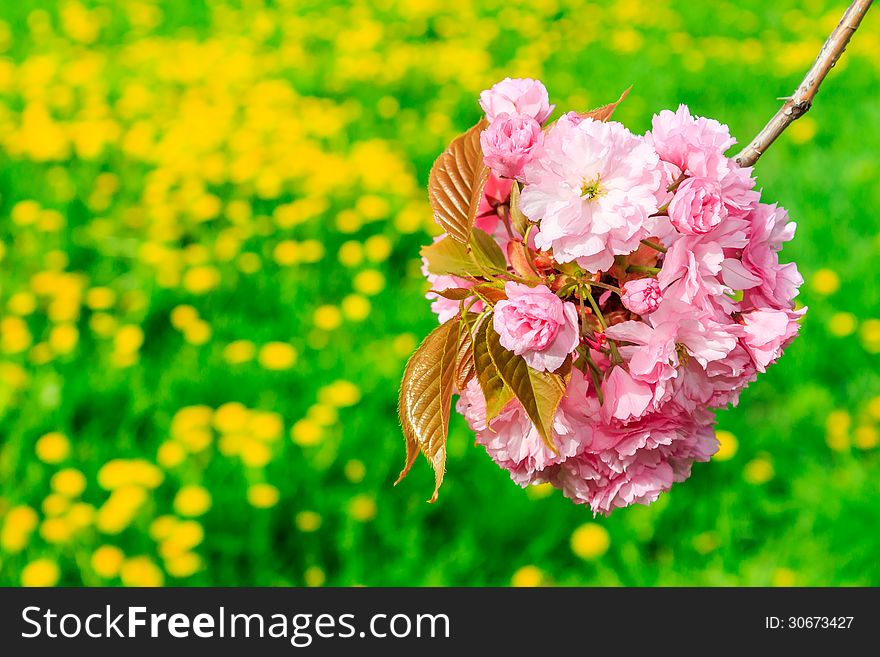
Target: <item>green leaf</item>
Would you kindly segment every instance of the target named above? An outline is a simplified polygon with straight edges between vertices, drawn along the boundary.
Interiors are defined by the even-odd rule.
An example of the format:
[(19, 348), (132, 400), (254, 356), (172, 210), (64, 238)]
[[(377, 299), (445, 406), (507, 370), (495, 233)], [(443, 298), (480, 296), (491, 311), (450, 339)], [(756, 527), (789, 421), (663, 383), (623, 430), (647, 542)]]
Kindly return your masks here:
[(486, 326), (486, 341), (489, 354), (503, 381), (513, 392), (524, 408), (527, 414), (537, 429), (546, 446), (554, 452), (559, 453), (552, 439), (552, 428), (553, 420), (566, 388), (566, 379), (570, 375), (571, 361), (570, 356), (556, 373), (540, 372), (529, 367), (523, 358), (505, 349), (500, 343), (499, 336), (492, 326)]
[(475, 228), (472, 233), (473, 249), (447, 236), (430, 245), (422, 247), (421, 255), (426, 258), (429, 272), (436, 275), (453, 275), (463, 277), (479, 277), (488, 274), (506, 272), (506, 262), (500, 248), (488, 234)]
[(480, 229), (474, 228), (472, 232), (471, 239), (472, 252), (477, 263), (481, 265), (487, 270), (494, 272), (505, 272), (507, 267), (507, 263), (503, 252), (495, 239)]
[(452, 239), (464, 245), (469, 243), (475, 217), (489, 173), (483, 161), (483, 155), (479, 136), (488, 124), (485, 118), (465, 133), (455, 138), (435, 162), (430, 172), (428, 186), (429, 198), (436, 220)]
[(487, 331), (495, 332), (492, 326), (492, 315), (488, 315), (480, 325), (474, 328), (473, 352), (474, 362), (474, 367), (478, 382), (485, 398), (487, 423), (498, 415), (514, 397), (513, 391), (505, 384), (493, 362), (488, 351), (487, 338)]
[(400, 389), (398, 410), (407, 448), (406, 463), (395, 484), (399, 483), (410, 470), (421, 450), (435, 471), (435, 490), (429, 502), (435, 502), (444, 475), (451, 400), (455, 378), (456, 363), (459, 350), (459, 333), (462, 323), (459, 317), (455, 317), (436, 328), (428, 335), (407, 363)]

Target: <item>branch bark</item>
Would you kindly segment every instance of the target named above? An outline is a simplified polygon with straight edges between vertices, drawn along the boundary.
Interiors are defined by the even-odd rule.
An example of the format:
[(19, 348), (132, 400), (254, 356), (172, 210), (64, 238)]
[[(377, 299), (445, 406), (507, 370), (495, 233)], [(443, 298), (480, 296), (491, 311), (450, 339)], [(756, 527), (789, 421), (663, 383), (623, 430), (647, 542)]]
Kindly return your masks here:
[(855, 0), (848, 8), (837, 26), (825, 42), (816, 60), (792, 96), (788, 99), (752, 141), (734, 158), (740, 166), (751, 167), (789, 125), (808, 111), (822, 82), (843, 53), (850, 39), (858, 27), (873, 0)]

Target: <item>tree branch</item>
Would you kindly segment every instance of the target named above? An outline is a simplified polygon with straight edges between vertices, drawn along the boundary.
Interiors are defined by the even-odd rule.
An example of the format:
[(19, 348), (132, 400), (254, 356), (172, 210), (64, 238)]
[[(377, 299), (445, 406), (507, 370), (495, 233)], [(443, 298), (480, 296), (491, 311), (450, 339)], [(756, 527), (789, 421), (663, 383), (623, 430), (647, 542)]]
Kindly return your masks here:
[(786, 128), (790, 124), (808, 111), (822, 82), (843, 53), (850, 39), (858, 27), (873, 0), (855, 0), (848, 8), (837, 26), (825, 42), (816, 60), (793, 95), (789, 98), (751, 142), (748, 146), (735, 156), (736, 163), (744, 167), (752, 166)]

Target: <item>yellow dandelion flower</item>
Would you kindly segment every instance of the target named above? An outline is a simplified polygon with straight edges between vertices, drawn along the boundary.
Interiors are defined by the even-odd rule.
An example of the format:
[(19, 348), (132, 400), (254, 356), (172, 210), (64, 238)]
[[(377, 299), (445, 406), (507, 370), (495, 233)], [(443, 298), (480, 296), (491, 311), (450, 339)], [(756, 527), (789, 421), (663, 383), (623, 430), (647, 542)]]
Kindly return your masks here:
[(361, 522), (367, 522), (373, 520), (377, 513), (377, 506), (373, 497), (365, 494), (361, 494), (353, 497), (348, 506), (349, 515), (355, 520)]
[(375, 263), (379, 263), (387, 260), (391, 253), (392, 247), (391, 241), (385, 235), (374, 235), (366, 240), (364, 244), (364, 251), (368, 259)]
[(148, 532), (150, 537), (157, 542), (165, 541), (172, 533), (180, 522), (178, 518), (172, 515), (164, 515), (156, 518), (151, 522)]
[(826, 443), (832, 450), (839, 451), (845, 451), (849, 449), (850, 443), (850, 432), (852, 420), (848, 411), (842, 409), (838, 409), (829, 413), (826, 419)]
[(197, 309), (190, 305), (186, 304), (182, 304), (174, 307), (170, 314), (170, 322), (175, 329), (182, 331), (192, 324), (200, 319)]
[(78, 502), (71, 505), (70, 509), (67, 514), (67, 521), (74, 531), (82, 530), (90, 526), (94, 523), (97, 513), (95, 507), (90, 504), (82, 502)]
[(56, 464), (61, 462), (69, 457), (71, 449), (70, 443), (67, 437), (63, 434), (59, 432), (50, 432), (39, 438), (35, 446), (36, 455), (43, 462), (49, 464)]
[(378, 294), (385, 288), (385, 276), (376, 270), (363, 270), (354, 277), (353, 284), (354, 289), (359, 292), (366, 295), (371, 296)]
[(116, 296), (113, 290), (107, 287), (93, 287), (86, 292), (85, 299), (85, 303), (91, 310), (100, 311), (107, 310), (113, 307), (116, 299)]
[(214, 413), (213, 420), (214, 427), (219, 431), (225, 433), (230, 433), (243, 431), (246, 428), (250, 418), (250, 412), (244, 405), (239, 402), (227, 402), (219, 407)]
[(300, 531), (307, 533), (315, 532), (322, 526), (322, 519), (321, 515), (314, 511), (308, 510), (298, 512), (295, 518), (295, 524)]
[(693, 548), (700, 554), (705, 555), (711, 553), (719, 547), (720, 541), (717, 532), (707, 531), (696, 535), (692, 540)]
[(262, 346), (258, 356), (258, 360), (261, 366), (265, 369), (278, 371), (290, 369), (296, 362), (298, 355), (296, 351), (290, 344), (282, 342), (271, 342)]
[(857, 330), (858, 320), (854, 314), (847, 312), (838, 312), (831, 316), (828, 325), (829, 330), (831, 334), (837, 337), (846, 337), (852, 335)]
[(343, 380), (338, 380), (323, 388), (319, 393), (319, 397), (322, 403), (337, 407), (346, 407), (355, 405), (361, 400), (361, 394), (359, 388), (353, 383)]
[(255, 508), (264, 509), (273, 507), (278, 503), (280, 496), (280, 492), (276, 487), (266, 483), (252, 484), (247, 491), (247, 499), (249, 504)]
[(140, 326), (132, 325), (123, 325), (116, 333), (114, 337), (114, 347), (116, 351), (122, 354), (132, 354), (138, 351), (144, 343), (144, 333)]
[(168, 574), (175, 578), (182, 579), (190, 577), (199, 571), (202, 567), (202, 560), (197, 554), (190, 552), (186, 552), (174, 556), (166, 560), (164, 564)]
[(176, 495), (173, 502), (173, 507), (176, 513), (184, 517), (197, 517), (205, 514), (210, 508), (212, 504), (212, 499), (208, 490), (201, 486), (197, 485), (188, 485), (181, 488)]
[(254, 439), (248, 439), (243, 442), (240, 451), (240, 457), (244, 465), (255, 468), (261, 468), (266, 466), (272, 459), (272, 451), (265, 443)]
[(36, 222), (40, 215), (42, 208), (38, 202), (31, 200), (24, 200), (15, 204), (12, 209), (10, 215), (11, 220), (16, 224), (20, 226), (30, 225)]
[(118, 547), (110, 545), (102, 545), (93, 552), (90, 560), (91, 566), (97, 575), (105, 579), (111, 579), (117, 576), (125, 559), (124, 553)]
[(338, 413), (335, 407), (321, 403), (311, 405), (307, 413), (307, 417), (315, 423), (323, 427), (329, 427), (335, 424), (338, 420)]
[(365, 320), (369, 315), (371, 311), (371, 305), (368, 299), (360, 295), (353, 294), (347, 296), (342, 299), (341, 306), (342, 312), (346, 318), (352, 321), (357, 322)]
[(528, 588), (541, 586), (546, 578), (544, 572), (538, 567), (534, 565), (526, 565), (515, 571), (511, 578), (511, 586)]
[(72, 538), (73, 529), (62, 517), (46, 518), (41, 524), (39, 531), (41, 537), (49, 544), (59, 544), (68, 542)]
[(304, 263), (316, 263), (323, 259), (325, 252), (324, 246), (319, 240), (309, 239), (301, 242), (299, 246), (300, 257)]
[(404, 358), (408, 357), (414, 352), (418, 345), (417, 337), (411, 333), (404, 333), (395, 337), (392, 344), (393, 352), (399, 357)]
[(337, 257), (340, 263), (347, 267), (355, 267), (361, 264), (364, 258), (364, 252), (363, 247), (359, 241), (345, 241), (340, 247)]
[(180, 443), (169, 440), (161, 444), (157, 452), (157, 461), (160, 466), (166, 469), (170, 469), (175, 468), (185, 461), (187, 454), (186, 450)]
[(553, 493), (555, 489), (550, 483), (542, 483), (528, 486), (525, 490), (528, 497), (533, 500), (545, 498)]
[(246, 340), (238, 340), (230, 343), (224, 348), (223, 355), (224, 359), (229, 363), (234, 365), (241, 364), (252, 361), (256, 353), (256, 348), (253, 342)]
[(816, 293), (825, 296), (833, 294), (839, 289), (840, 285), (839, 276), (833, 270), (827, 269), (820, 269), (814, 273), (811, 282), (811, 286)]
[(183, 287), (192, 294), (199, 295), (206, 294), (216, 288), (220, 284), (221, 278), (219, 270), (215, 267), (208, 265), (203, 265), (190, 268), (184, 275), (183, 280)]
[(271, 442), (280, 438), (284, 428), (281, 416), (276, 413), (263, 411), (253, 411), (248, 426), (251, 435), (256, 439)]
[(765, 457), (761, 456), (754, 459), (747, 463), (743, 471), (744, 478), (749, 484), (760, 485), (766, 483), (772, 479), (775, 473), (772, 463)]
[(120, 568), (120, 578), (124, 586), (131, 587), (159, 587), (163, 585), (164, 579), (162, 572), (156, 564), (148, 556), (138, 556), (125, 559)]
[(366, 474), (366, 468), (363, 462), (356, 459), (347, 461), (344, 467), (344, 472), (347, 479), (353, 483), (358, 483), (362, 481)]
[(71, 324), (63, 323), (55, 326), (51, 329), (48, 342), (53, 352), (59, 355), (66, 355), (72, 352), (76, 346), (79, 338), (79, 332), (77, 328)]
[(87, 484), (85, 475), (80, 471), (74, 468), (66, 468), (59, 471), (52, 476), (50, 483), (52, 490), (69, 498), (79, 497), (85, 489)]
[(33, 340), (29, 329), (25, 321), (18, 317), (9, 316), (0, 320), (0, 348), (4, 352), (10, 354), (16, 354), (26, 350), (31, 346)]
[(300, 252), (299, 243), (293, 240), (284, 240), (276, 245), (273, 251), (273, 257), (276, 263), (281, 266), (291, 266), (299, 262), (300, 256)]
[(736, 454), (738, 450), (738, 440), (734, 434), (728, 431), (722, 430), (718, 430), (715, 435), (719, 442), (719, 446), (718, 450), (711, 458), (717, 461), (726, 461), (732, 459)]
[(56, 561), (48, 558), (41, 558), (30, 562), (21, 570), (21, 585), (25, 587), (51, 587), (56, 585), (60, 578), (60, 569)]
[(29, 292), (17, 292), (11, 296), (7, 302), (7, 308), (13, 315), (26, 316), (30, 315), (37, 309), (37, 301), (34, 295)]
[(817, 131), (818, 124), (813, 117), (805, 116), (794, 122), (789, 126), (789, 137), (795, 144), (803, 144), (813, 139)]
[(307, 587), (322, 587), (326, 580), (326, 576), (324, 571), (318, 567), (314, 566), (308, 568), (304, 573), (304, 581)]
[(570, 545), (573, 553), (582, 559), (587, 560), (595, 560), (601, 557), (606, 553), (610, 546), (610, 536), (606, 528), (599, 524), (595, 523), (586, 523), (577, 528), (573, 533), (570, 540)]
[(95, 312), (89, 319), (89, 326), (93, 333), (104, 338), (108, 338), (116, 333), (118, 324), (116, 319), (112, 316), (106, 313), (100, 312)]
[(198, 320), (188, 325), (184, 331), (184, 339), (190, 344), (197, 346), (205, 344), (211, 339), (212, 331), (210, 324), (202, 320)]
[(869, 425), (861, 425), (854, 430), (853, 441), (856, 447), (863, 450), (873, 449), (880, 444), (880, 432), (876, 427)]
[(317, 328), (322, 330), (329, 331), (336, 329), (341, 325), (342, 320), (342, 316), (339, 309), (335, 306), (331, 305), (324, 305), (317, 308), (314, 313), (314, 323)]
[(323, 438), (323, 428), (315, 422), (307, 418), (296, 421), (292, 427), (290, 433), (292, 440), (297, 444), (304, 447), (317, 445)]
[(201, 544), (204, 539), (204, 530), (201, 524), (194, 520), (184, 520), (176, 524), (168, 536), (164, 539), (162, 549), (165, 556), (173, 554), (179, 554), (192, 549)]
[(46, 496), (41, 504), (44, 515), (48, 517), (56, 517), (66, 513), (70, 506), (70, 499), (64, 495), (57, 493), (53, 493)]
[(860, 335), (865, 350), (873, 354), (880, 353), (880, 319), (871, 318), (863, 321), (861, 326)]

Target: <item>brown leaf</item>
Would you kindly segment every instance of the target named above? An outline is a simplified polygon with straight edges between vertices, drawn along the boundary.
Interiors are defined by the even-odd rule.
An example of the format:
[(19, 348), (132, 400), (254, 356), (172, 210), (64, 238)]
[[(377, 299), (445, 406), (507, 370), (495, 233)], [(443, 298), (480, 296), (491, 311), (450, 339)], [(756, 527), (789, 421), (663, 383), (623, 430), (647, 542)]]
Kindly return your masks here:
[(489, 301), (494, 305), (498, 301), (506, 298), (506, 294), (504, 290), (503, 285), (499, 287), (495, 284), (487, 283), (475, 286), (474, 290), (479, 291), (480, 295)]
[(489, 172), (483, 161), (483, 155), (480, 143), (480, 134), (488, 125), (485, 118), (465, 133), (455, 138), (435, 162), (430, 172), (428, 188), (430, 201), (436, 220), (449, 236), (462, 244), (469, 243), (475, 217)]
[(475, 372), (486, 402), (486, 419), (488, 423), (499, 414), (514, 397), (513, 391), (505, 384), (493, 362), (488, 350), (487, 339), (487, 330), (494, 333), (491, 314), (480, 326), (475, 328), (473, 346)]
[(460, 301), (472, 296), (474, 294), (472, 290), (468, 288), (448, 288), (441, 290), (430, 290), (430, 292), (447, 299), (452, 300)]
[(455, 377), (455, 366), (458, 353), (460, 318), (455, 317), (436, 328), (428, 335), (407, 363), (400, 389), (398, 409), (407, 448), (406, 463), (395, 484), (399, 483), (407, 474), (421, 450), (435, 471), (435, 490), (429, 502), (435, 502), (444, 474), (451, 399)]
[(473, 313), (468, 313), (459, 330), (455, 377), (456, 375), (456, 386), (459, 391), (463, 391), (469, 382), (475, 375), (475, 371), (473, 347), (473, 338), (470, 326), (478, 316)]
[(541, 278), (533, 266), (531, 254), (529, 250), (523, 242), (516, 240), (512, 240), (508, 242), (507, 249), (508, 258), (515, 273), (523, 278), (537, 282)]
[(570, 374), (571, 358), (567, 358), (562, 367), (554, 373), (537, 371), (529, 367), (523, 358), (507, 350), (500, 344), (499, 337), (492, 326), (486, 328), (486, 341), (489, 354), (503, 381), (513, 392), (522, 405), (547, 447), (558, 455), (558, 451), (553, 441), (552, 424), (560, 402), (565, 393), (566, 385), (565, 381)]
[(610, 119), (617, 106), (625, 99), (632, 87), (630, 86), (623, 92), (617, 101), (600, 107), (579, 115), (583, 118), (590, 118), (599, 121), (606, 121)]

